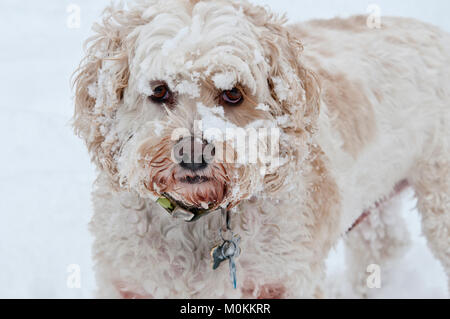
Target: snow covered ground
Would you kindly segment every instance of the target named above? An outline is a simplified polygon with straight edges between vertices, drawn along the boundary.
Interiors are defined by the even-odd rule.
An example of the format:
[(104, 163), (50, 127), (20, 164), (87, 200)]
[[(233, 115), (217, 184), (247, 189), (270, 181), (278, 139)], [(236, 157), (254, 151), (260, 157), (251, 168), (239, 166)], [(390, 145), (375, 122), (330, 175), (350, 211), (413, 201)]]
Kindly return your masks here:
[[(0, 298), (91, 298), (95, 287), (90, 250), (92, 239), (87, 230), (87, 224), (91, 216), (90, 191), (95, 174), (82, 142), (74, 137), (69, 123), (72, 113), (72, 94), (69, 83), (70, 76), (82, 56), (82, 43), (90, 33), (90, 27), (108, 1), (69, 0), (2, 0), (0, 4), (0, 27), (2, 34), (0, 57), (1, 76), (0, 81), (1, 94), (0, 105), (0, 141), (2, 148), (0, 159), (0, 261)], [(395, 273), (391, 280), (374, 293), (375, 297), (404, 297), (447, 298), (445, 276), (441, 267), (431, 255), (420, 232), (419, 217), (413, 209), (414, 201), (407, 198), (403, 215), (408, 215), (414, 246), (395, 268)], [(278, 12), (287, 11), (289, 18), (294, 21), (320, 17), (346, 16), (354, 13), (366, 13), (369, 2), (356, 0), (255, 0), (256, 4), (268, 4)], [(450, 31), (448, 16), (450, 2), (443, 0), (381, 0), (377, 1), (383, 14), (415, 17), (438, 25)], [(342, 247), (338, 246), (328, 261), (330, 275), (339, 278), (343, 267)], [(67, 27), (68, 8), (72, 3), (81, 8), (81, 23), (79, 28)], [(81, 288), (71, 288), (67, 285), (69, 265), (79, 265), (81, 272)]]

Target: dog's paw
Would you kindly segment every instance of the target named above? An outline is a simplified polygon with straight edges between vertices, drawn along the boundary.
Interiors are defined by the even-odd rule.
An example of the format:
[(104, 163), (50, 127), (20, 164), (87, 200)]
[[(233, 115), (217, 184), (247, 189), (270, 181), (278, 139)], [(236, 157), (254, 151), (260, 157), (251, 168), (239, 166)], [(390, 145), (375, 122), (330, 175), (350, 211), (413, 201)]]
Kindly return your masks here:
[(141, 289), (134, 289), (128, 286), (123, 283), (116, 283), (115, 286), (117, 290), (119, 293), (121, 299), (153, 299), (153, 296), (150, 295), (145, 293), (140, 292), (136, 292), (140, 290)]
[(247, 287), (242, 289), (242, 293), (244, 298), (267, 299), (282, 299), (286, 298), (286, 293), (287, 291), (285, 286), (281, 284), (263, 284), (257, 289), (254, 288), (254, 285), (247, 285)]

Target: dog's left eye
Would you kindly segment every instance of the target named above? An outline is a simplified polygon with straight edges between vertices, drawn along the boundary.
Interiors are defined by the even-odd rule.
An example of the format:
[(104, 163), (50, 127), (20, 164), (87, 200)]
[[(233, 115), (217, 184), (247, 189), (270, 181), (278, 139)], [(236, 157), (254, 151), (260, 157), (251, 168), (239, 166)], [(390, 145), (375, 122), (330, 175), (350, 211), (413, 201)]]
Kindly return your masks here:
[(221, 95), (221, 98), (224, 103), (228, 105), (234, 106), (238, 106), (239, 105), (243, 102), (244, 98), (242, 91), (238, 88), (237, 89), (236, 87), (231, 90), (223, 91)]
[(153, 89), (153, 94), (150, 98), (156, 103), (165, 103), (170, 101), (171, 97), (171, 92), (167, 86), (168, 85), (160, 85)]

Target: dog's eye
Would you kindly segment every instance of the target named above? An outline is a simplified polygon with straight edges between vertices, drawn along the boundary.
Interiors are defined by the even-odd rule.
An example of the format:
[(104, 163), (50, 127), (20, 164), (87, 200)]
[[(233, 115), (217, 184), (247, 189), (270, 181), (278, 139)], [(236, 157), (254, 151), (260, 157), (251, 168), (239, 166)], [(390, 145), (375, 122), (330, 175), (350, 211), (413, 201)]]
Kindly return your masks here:
[(171, 96), (172, 94), (167, 85), (160, 85), (153, 89), (153, 94), (150, 98), (156, 103), (163, 103), (170, 102)]
[(228, 105), (234, 106), (238, 106), (239, 105), (243, 102), (244, 98), (243, 94), (240, 89), (239, 89), (235, 87), (231, 90), (223, 91), (221, 95), (221, 97), (224, 103)]

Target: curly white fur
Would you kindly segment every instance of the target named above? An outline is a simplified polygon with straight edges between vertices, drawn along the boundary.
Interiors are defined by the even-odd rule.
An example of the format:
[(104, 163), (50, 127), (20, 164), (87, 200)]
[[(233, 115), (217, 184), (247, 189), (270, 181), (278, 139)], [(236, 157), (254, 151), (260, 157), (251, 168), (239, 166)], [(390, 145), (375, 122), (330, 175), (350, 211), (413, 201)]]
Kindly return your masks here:
[[(287, 26), (285, 20), (245, 1), (205, 0), (141, 0), (126, 8), (111, 5), (105, 12), (103, 22), (94, 26), (95, 34), (88, 43), (87, 54), (75, 76), (76, 95), (74, 124), (77, 132), (85, 141), (99, 172), (93, 195), (95, 213), (90, 227), (96, 238), (94, 249), (100, 297), (206, 298), (257, 297), (268, 298), (321, 297), (325, 258), (331, 248), (363, 212), (391, 193), (397, 183), (406, 180), (416, 189), (427, 235), (432, 249), (450, 275), (449, 235), (450, 181), (450, 36), (434, 27), (408, 19), (385, 18), (381, 30), (369, 30), (363, 17), (312, 22)], [(163, 175), (176, 168), (169, 162), (172, 130), (181, 127), (193, 131), (197, 119), (215, 128), (275, 127), (281, 129), (280, 152), (282, 159), (277, 167), (267, 170), (266, 163), (213, 165), (209, 174), (219, 176), (217, 182), (227, 186), (220, 205), (233, 207), (232, 227), (242, 238), (242, 256), (237, 260), (239, 289), (232, 289), (226, 266), (213, 271), (210, 264), (210, 251), (219, 241), (220, 215), (214, 214), (190, 224), (174, 220), (154, 203), (168, 177)], [(243, 86), (249, 101), (234, 109), (221, 109), (214, 100), (215, 92), (236, 86)], [(154, 81), (164, 81), (178, 97), (174, 108), (164, 108), (148, 99)], [(168, 188), (175, 196), (195, 204), (203, 189), (179, 192)], [(357, 241), (350, 245), (357, 255), (365, 243)], [(151, 165), (157, 161), (167, 166), (158, 171)], [(260, 140), (261, 148), (270, 147)], [(373, 254), (379, 257), (391, 254)]]

